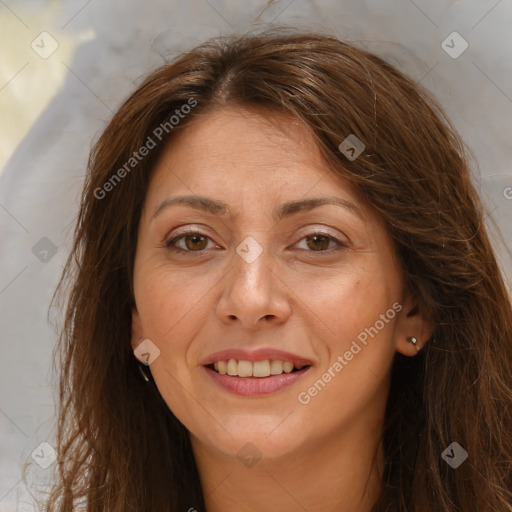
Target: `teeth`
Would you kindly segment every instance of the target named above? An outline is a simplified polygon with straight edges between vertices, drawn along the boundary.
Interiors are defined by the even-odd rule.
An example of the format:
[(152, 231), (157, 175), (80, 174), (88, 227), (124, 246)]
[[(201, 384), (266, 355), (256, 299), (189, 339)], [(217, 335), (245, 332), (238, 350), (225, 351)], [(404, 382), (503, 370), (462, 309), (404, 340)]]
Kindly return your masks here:
[(249, 377), (253, 376), (253, 364), (249, 361), (242, 360), (238, 362), (238, 373), (237, 373), (239, 377)]
[(270, 373), (273, 375), (278, 375), (282, 373), (283, 373), (283, 362), (279, 360), (272, 360), (270, 364)]
[[(220, 374), (226, 374), (227, 372), (227, 363), (224, 361), (219, 361), (217, 362), (218, 368), (218, 370)], [(215, 363), (214, 366), (215, 368)]]
[(290, 362), (284, 362), (283, 365), (283, 369), (285, 373), (290, 373), (293, 369), (294, 368), (294, 364)]
[(270, 375), (270, 364), (269, 360), (264, 360), (266, 361), (255, 362), (252, 364), (253, 368), (253, 372), (252, 372), (254, 377), (266, 377)]
[(240, 360), (230, 359), (226, 361), (221, 360), (214, 363), (214, 368), (218, 373), (241, 377), (258, 377), (263, 378), (272, 375), (279, 375), (285, 373), (291, 373), (294, 369), (299, 370), (307, 366), (303, 364), (294, 365), (293, 362), (277, 360), (267, 360), (255, 362), (254, 363), (246, 360)]
[(233, 376), (239, 375), (238, 374), (238, 364), (236, 360), (232, 359), (230, 359), (227, 363), (227, 374)]

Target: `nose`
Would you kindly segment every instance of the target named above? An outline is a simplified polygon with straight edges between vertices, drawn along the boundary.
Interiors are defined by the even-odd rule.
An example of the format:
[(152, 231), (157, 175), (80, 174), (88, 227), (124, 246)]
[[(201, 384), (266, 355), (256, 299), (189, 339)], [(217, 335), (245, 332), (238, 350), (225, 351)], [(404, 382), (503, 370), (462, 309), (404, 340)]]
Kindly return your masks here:
[(291, 314), (290, 291), (278, 275), (277, 263), (272, 260), (272, 256), (263, 251), (255, 260), (249, 263), (236, 253), (233, 256), (233, 265), (223, 281), (224, 285), (224, 290), (217, 304), (216, 313), (221, 321), (230, 325), (239, 322), (240, 326), (250, 329), (254, 329), (267, 325), (279, 325), (285, 322)]

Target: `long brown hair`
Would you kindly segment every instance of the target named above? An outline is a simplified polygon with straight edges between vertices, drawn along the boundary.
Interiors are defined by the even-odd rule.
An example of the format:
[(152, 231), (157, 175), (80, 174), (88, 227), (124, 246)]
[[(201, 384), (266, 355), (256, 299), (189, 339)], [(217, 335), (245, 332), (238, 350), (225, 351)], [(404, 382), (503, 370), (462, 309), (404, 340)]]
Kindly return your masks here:
[[(154, 164), (168, 139), (206, 111), (237, 105), (293, 114), (310, 129), (332, 171), (351, 181), (382, 217), (395, 243), (406, 286), (416, 296), (419, 307), (435, 328), (433, 337), (416, 357), (395, 356), (383, 436), (386, 458), (383, 492), (374, 507), (374, 512), (455, 512), (512, 511), (512, 306), (483, 223), (485, 213), (470, 178), (467, 150), (440, 106), (426, 91), (376, 55), (330, 36), (308, 33), (268, 32), (260, 35), (222, 37), (193, 49), (153, 72), (119, 108), (91, 152), (72, 249), (56, 293), (70, 283), (65, 320), (56, 357), (61, 368), (56, 481), (46, 505), (48, 512), (69, 512), (81, 502), (88, 512), (162, 512), (204, 508), (203, 496), (186, 428), (172, 414), (153, 383), (143, 381), (130, 344), (133, 267), (139, 217)], [(442, 452), (454, 441), (467, 451), (469, 458), (455, 470), (442, 459)], [(357, 159), (349, 159), (337, 147), (351, 133), (366, 145)], [(130, 160), (151, 137), (156, 144), (143, 159)], [(177, 110), (182, 113), (177, 123), (169, 120)]]

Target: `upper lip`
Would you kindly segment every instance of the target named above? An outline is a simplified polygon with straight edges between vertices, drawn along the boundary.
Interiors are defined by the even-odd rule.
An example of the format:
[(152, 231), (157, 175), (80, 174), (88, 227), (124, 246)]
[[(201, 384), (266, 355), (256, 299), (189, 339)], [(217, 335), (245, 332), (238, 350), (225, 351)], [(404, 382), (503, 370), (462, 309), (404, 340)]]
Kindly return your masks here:
[(252, 350), (237, 348), (234, 349), (227, 349), (213, 353), (205, 358), (201, 364), (204, 366), (209, 365), (222, 360), (230, 360), (228, 359), (243, 360), (253, 362), (268, 360), (280, 360), (286, 362), (291, 362), (295, 364), (308, 365), (312, 365), (312, 362), (308, 359), (301, 356), (273, 348), (263, 348)]

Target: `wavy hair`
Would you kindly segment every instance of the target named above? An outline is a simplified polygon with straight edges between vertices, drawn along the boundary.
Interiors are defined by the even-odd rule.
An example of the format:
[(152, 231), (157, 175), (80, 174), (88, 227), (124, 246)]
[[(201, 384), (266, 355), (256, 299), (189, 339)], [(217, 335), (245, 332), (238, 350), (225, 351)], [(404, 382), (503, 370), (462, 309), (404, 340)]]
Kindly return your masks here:
[[(311, 131), (333, 173), (348, 179), (380, 214), (393, 240), (405, 283), (434, 327), (434, 336), (415, 358), (395, 354), (382, 438), (386, 459), (382, 491), (372, 512), (512, 512), (512, 305), (484, 224), (486, 213), (471, 180), (467, 148), (435, 99), (396, 68), (370, 52), (333, 37), (309, 32), (274, 32), (214, 39), (185, 53), (151, 73), (118, 109), (91, 152), (71, 251), (54, 296), (65, 299), (66, 310), (53, 362), (59, 367), (58, 461), (55, 465), (55, 482), (45, 506), (48, 512), (70, 512), (81, 506), (88, 512), (154, 512), (187, 510), (192, 502), (204, 512), (203, 495), (187, 431), (168, 408), (154, 382), (143, 382), (130, 343), (134, 259), (140, 213), (155, 162), (168, 140), (206, 112), (235, 105), (294, 115)], [(455, 440), (469, 453), (467, 461), (453, 470), (440, 455)], [(365, 151), (352, 162), (337, 147), (351, 133), (365, 143)], [(167, 126), (154, 149), (132, 167), (125, 166), (158, 127)], [(169, 117), (194, 101), (195, 107), (170, 128)]]

